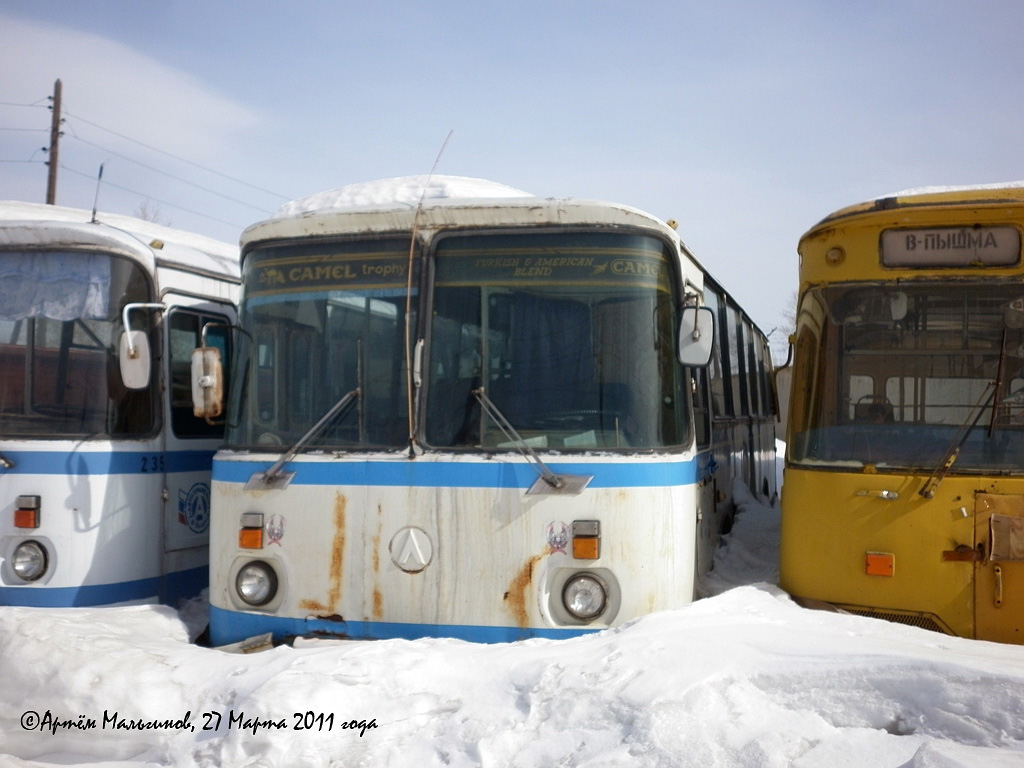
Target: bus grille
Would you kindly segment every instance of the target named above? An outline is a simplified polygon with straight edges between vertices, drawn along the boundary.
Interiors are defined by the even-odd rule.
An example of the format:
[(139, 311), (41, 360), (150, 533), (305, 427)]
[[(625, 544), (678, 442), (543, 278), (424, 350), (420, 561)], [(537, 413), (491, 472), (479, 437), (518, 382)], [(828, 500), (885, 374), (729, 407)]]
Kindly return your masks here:
[(894, 622), (946, 634), (951, 634), (944, 627), (931, 617), (927, 615), (877, 611), (869, 609), (846, 607), (842, 609), (852, 614)]

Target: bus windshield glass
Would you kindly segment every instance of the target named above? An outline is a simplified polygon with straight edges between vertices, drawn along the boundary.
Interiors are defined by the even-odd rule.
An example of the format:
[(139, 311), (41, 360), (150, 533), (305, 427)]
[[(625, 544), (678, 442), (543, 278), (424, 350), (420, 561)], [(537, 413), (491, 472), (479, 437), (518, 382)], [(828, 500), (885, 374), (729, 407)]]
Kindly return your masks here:
[(1020, 472), (1024, 445), (1024, 293), (1020, 284), (950, 284), (940, 285), (903, 284), (897, 287), (865, 286), (818, 289), (814, 298), (826, 307), (822, 344), (818, 344), (807, 429), (796, 436), (790, 455), (797, 462), (873, 465), (879, 468), (935, 469), (951, 446), (959, 447), (952, 472)]
[(408, 418), (405, 333), (409, 237), (396, 238), (352, 241), (331, 241), (262, 247), (249, 252), (243, 263), (243, 286), (237, 354), (246, 369), (234, 378), (231, 412), (237, 415), (237, 422), (229, 424), (226, 439), (232, 446), (291, 446), (303, 437), (351, 391), (360, 391), (315, 432), (309, 443), (310, 449), (400, 448), (408, 445)]
[(687, 389), (674, 353), (676, 308), (679, 304), (669, 248), (657, 238), (640, 234), (541, 230), (536, 232), (454, 235), (439, 240), (434, 251), (424, 436), (430, 447), (513, 451), (521, 448), (482, 409), (479, 395), (484, 394), (532, 449), (560, 452), (599, 449), (655, 449), (682, 444), (689, 436)]
[[(128, 391), (120, 380), (116, 348), (121, 329), (120, 309), (128, 302), (150, 302), (148, 284), (142, 269), (128, 260), (103, 253), (48, 251), (1, 251), (0, 256), (0, 433), (8, 436), (41, 438), (86, 437), (99, 438), (150, 434), (155, 426), (154, 389)], [(132, 319), (144, 322), (144, 313), (137, 313)]]

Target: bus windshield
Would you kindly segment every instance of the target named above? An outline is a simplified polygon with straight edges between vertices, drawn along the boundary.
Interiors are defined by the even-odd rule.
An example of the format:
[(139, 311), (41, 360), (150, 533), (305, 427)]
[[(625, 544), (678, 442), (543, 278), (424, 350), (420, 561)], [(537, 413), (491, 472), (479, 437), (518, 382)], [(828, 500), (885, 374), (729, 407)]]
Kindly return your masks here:
[[(494, 404), (528, 445), (538, 450), (653, 449), (683, 444), (689, 437), (687, 390), (675, 353), (675, 315), (679, 300), (668, 246), (657, 238), (629, 233), (546, 231), (438, 235), (428, 260), (431, 289), (421, 298), (418, 277), (408, 281), (409, 238), (403, 237), (274, 245), (254, 248), (244, 259), (239, 358), (249, 369), (235, 379), (231, 410), (238, 422), (228, 426), (229, 446), (291, 446), (300, 441), (309, 450), (401, 449), (409, 446), (409, 413), (414, 404), (421, 437), (429, 448), (515, 451), (524, 448), (481, 413), (481, 395)], [(422, 299), (430, 308), (422, 350), (415, 351), (422, 392), (409, 404), (406, 332), (416, 328), (416, 304)], [(339, 403), (338, 411), (319, 423)]]
[(227, 443), (236, 446), (291, 446), (305, 435), (351, 391), (360, 390), (331, 420), (316, 431), (310, 448), (400, 448), (408, 445), (408, 418), (405, 333), (409, 237), (399, 238), (268, 246), (251, 251), (244, 260), (240, 323), (245, 332), (238, 339), (238, 358), (246, 368), (234, 381), (232, 412), (238, 416), (237, 423), (228, 424)]
[(156, 424), (152, 389), (131, 392), (122, 385), (118, 367), (116, 346), (121, 329), (120, 309), (127, 303), (150, 301), (148, 285), (142, 269), (128, 260), (107, 254), (57, 251), (0, 251), (0, 432), (6, 436), (42, 438), (127, 436), (149, 434)]
[(667, 246), (657, 238), (635, 234), (549, 231), (525, 233), (479, 234), (443, 238), (436, 247), (428, 348), (429, 360), (426, 406), (426, 443), (435, 447), (514, 450), (517, 446), (481, 407), (480, 394), (487, 397), (529, 446), (538, 450), (653, 449), (682, 444), (688, 435), (688, 410), (681, 367), (674, 356), (674, 318), (678, 300)]
[(1020, 471), (1024, 443), (1024, 292), (1019, 284), (948, 284), (940, 285), (861, 286), (818, 289), (811, 298), (826, 307), (822, 343), (818, 344), (814, 390), (809, 399), (808, 429), (796, 435), (791, 454), (795, 462), (848, 462), (894, 468), (935, 469), (952, 443), (961, 443), (953, 471)]

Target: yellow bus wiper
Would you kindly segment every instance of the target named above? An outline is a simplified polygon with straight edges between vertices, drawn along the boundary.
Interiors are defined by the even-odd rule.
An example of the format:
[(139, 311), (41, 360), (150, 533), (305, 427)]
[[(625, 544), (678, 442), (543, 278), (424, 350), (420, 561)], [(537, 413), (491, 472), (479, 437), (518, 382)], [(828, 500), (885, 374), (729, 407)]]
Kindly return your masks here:
[(922, 497), (929, 499), (934, 498), (937, 487), (945, 477), (959, 456), (960, 451), (970, 432), (977, 424), (988, 405), (990, 401), (994, 399), (997, 383), (990, 381), (972, 410), (953, 438), (938, 465), (932, 472), (919, 492)]
[[(998, 393), (1003, 383), (1006, 353), (1007, 329), (1004, 327), (1001, 338), (1000, 347), (1000, 354), (998, 362), (994, 394)], [(998, 411), (999, 401), (993, 399), (992, 410), (988, 432), (988, 436), (992, 438), (996, 423)]]

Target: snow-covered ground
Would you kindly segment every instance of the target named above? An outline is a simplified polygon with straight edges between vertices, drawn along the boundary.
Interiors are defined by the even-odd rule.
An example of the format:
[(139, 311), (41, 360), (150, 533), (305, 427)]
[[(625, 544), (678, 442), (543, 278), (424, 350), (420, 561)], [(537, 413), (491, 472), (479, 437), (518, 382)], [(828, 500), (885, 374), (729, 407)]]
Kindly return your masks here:
[[(50, 610), (0, 607), (0, 766), (96, 765), (123, 768), (134, 766), (653, 766), (841, 768), (993, 768), (1024, 765), (1024, 647), (963, 640), (865, 618), (800, 609), (775, 584), (778, 510), (748, 498), (704, 588), (709, 597), (681, 610), (649, 615), (620, 628), (572, 640), (480, 645), (451, 640), (389, 641), (324, 644), (239, 655), (190, 645), (188, 637), (202, 619), (202, 605), (193, 604), (180, 614), (162, 607)], [(144, 730), (118, 729), (134, 720), (161, 726)]]

